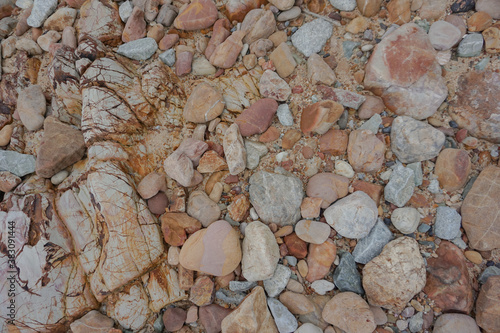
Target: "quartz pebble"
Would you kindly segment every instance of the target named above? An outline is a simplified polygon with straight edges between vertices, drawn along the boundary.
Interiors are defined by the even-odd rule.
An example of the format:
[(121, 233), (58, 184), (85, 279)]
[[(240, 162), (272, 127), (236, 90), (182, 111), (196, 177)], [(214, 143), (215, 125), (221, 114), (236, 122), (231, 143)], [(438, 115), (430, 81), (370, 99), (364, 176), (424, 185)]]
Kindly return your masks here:
[(331, 24), (324, 20), (320, 19), (316, 19), (303, 25), (293, 34), (291, 39), (294, 46), (300, 52), (307, 57), (311, 56), (313, 53), (317, 53), (321, 51), (327, 40), (331, 37), (333, 28)]

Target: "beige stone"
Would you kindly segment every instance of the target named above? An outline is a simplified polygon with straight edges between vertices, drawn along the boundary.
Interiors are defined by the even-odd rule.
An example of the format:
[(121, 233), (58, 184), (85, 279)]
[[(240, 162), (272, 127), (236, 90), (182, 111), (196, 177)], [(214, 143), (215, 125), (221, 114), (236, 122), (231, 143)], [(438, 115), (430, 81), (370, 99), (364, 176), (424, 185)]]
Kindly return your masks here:
[(287, 43), (281, 43), (270, 55), (269, 57), (273, 62), (279, 75), (283, 78), (287, 77), (292, 74), (297, 64), (295, 60), (292, 55), (290, 48)]

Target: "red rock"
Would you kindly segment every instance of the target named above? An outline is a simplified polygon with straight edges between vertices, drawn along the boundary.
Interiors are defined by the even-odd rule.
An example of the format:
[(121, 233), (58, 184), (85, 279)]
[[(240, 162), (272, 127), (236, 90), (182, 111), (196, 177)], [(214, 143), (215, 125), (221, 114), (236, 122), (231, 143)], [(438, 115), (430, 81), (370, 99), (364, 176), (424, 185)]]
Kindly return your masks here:
[(160, 50), (167, 50), (173, 47), (179, 40), (179, 35), (175, 34), (167, 34), (160, 40), (159, 45)]
[(260, 8), (261, 5), (266, 3), (266, 0), (229, 0), (226, 4), (227, 17), (231, 22), (235, 21), (240, 22), (244, 19), (247, 13), (254, 9)]
[(335, 259), (337, 250), (335, 245), (331, 239), (329, 239), (323, 243), (319, 245), (315, 244), (309, 244), (309, 253), (307, 259), (308, 269), (308, 273), (306, 277), (307, 281), (312, 282), (324, 278), (328, 273)]
[(177, 76), (181, 76), (189, 74), (191, 72), (193, 56), (193, 53), (192, 53), (188, 51), (184, 51), (177, 53), (177, 57), (175, 65), (176, 67), (176, 74)]
[(192, 31), (190, 30), (199, 30), (203, 29), (208, 28), (214, 24), (217, 19), (218, 12), (214, 2), (211, 0), (194, 0), (187, 6), (185, 10), (178, 15), (174, 21), (174, 25), (176, 29)]
[(449, 148), (441, 151), (437, 159), (435, 166), (435, 175), (438, 177), (441, 187), (447, 191), (454, 191), (463, 187), (467, 181), (471, 168), (471, 162), (467, 151), (460, 149), (453, 149)]
[(319, 217), (320, 213), (321, 205), (323, 201), (323, 199), (321, 198), (311, 197), (307, 197), (303, 199), (301, 206), (301, 213), (302, 217), (307, 219), (310, 218), (314, 218)]
[(476, 318), (477, 324), (487, 332), (498, 332), (500, 325), (500, 276), (491, 276), (483, 286), (480, 291), (476, 304)]
[(365, 101), (361, 106), (358, 111), (358, 115), (360, 119), (370, 119), (373, 115), (378, 114), (380, 114), (385, 108), (385, 106), (381, 98), (377, 96), (373, 96), (367, 95)]
[(239, 222), (243, 221), (244, 217), (246, 216), (248, 211), (250, 208), (250, 203), (246, 195), (244, 194), (240, 194), (234, 197), (232, 202), (227, 208), (229, 215), (229, 217), (235, 221)]
[(226, 18), (220, 19), (215, 22), (211, 38), (206, 48), (204, 53), (207, 59), (209, 59), (217, 47), (219, 45), (227, 39), (231, 35), (230, 28), (230, 23)]
[(198, 306), (203, 306), (211, 304), (213, 302), (215, 293), (215, 284), (209, 276), (202, 276), (197, 278), (193, 286), (191, 287), (190, 292), (189, 300), (193, 303)]
[(456, 311), (468, 313), (472, 310), (474, 302), (472, 287), (469, 281), (469, 275), (465, 258), (461, 250), (453, 244), (447, 241), (442, 241), (439, 246), (436, 252), (438, 258), (431, 258), (427, 259), (427, 282), (424, 291), (430, 299), (434, 300), (435, 304), (444, 311)]
[(163, 192), (159, 192), (147, 201), (148, 207), (149, 209), (153, 214), (160, 215), (164, 213), (168, 207), (169, 201), (167, 195)]
[(479, 12), (474, 13), (467, 21), (468, 30), (471, 32), (481, 32), (486, 29), (490, 27), (493, 23), (492, 18), (487, 12), (477, 11)]
[(259, 137), (259, 141), (265, 143), (274, 141), (278, 139), (280, 135), (280, 131), (276, 128), (277, 127), (271, 126)]
[(180, 308), (167, 308), (162, 318), (163, 318), (163, 322), (167, 331), (172, 331), (170, 332), (176, 331), (182, 328), (186, 319), (186, 311)]
[(320, 207), (324, 209), (338, 199), (345, 197), (348, 193), (349, 179), (343, 176), (338, 175), (331, 173), (318, 173), (310, 178), (308, 183), (306, 191), (308, 197), (316, 197), (324, 199)]
[(302, 111), (300, 127), (302, 131), (306, 134), (310, 132), (314, 132), (320, 134), (325, 134), (341, 116), (344, 110), (343, 106), (336, 102), (329, 100), (324, 100), (308, 106)]
[(245, 35), (246, 31), (235, 31), (223, 42), (216, 47), (213, 53), (210, 57), (210, 63), (215, 66), (221, 68), (227, 69), (232, 67), (235, 63), (243, 47), (242, 39)]
[(133, 11), (126, 24), (122, 34), (122, 41), (126, 43), (132, 41), (142, 38), (146, 36), (146, 22), (144, 18), (144, 12), (140, 8), (136, 6)]
[(347, 151), (348, 141), (348, 137), (347, 133), (343, 130), (334, 129), (330, 129), (329, 131), (322, 135), (319, 139), (320, 152), (327, 153), (331, 154), (335, 156), (342, 155)]
[(276, 112), (278, 107), (278, 103), (273, 99), (269, 98), (265, 98), (259, 100), (253, 104), (249, 108), (245, 110), (236, 118), (235, 123), (239, 125), (241, 136), (250, 136), (255, 134), (262, 133), (269, 127)]
[(223, 319), (231, 313), (231, 310), (222, 307), (216, 304), (211, 304), (211, 305), (200, 307), (199, 312), (199, 319), (204, 328), (206, 333), (217, 333), (221, 332), (221, 324)]
[(161, 217), (161, 227), (165, 242), (172, 246), (182, 246), (187, 238), (187, 233), (191, 234), (201, 229), (202, 225), (199, 221), (191, 217), (185, 213), (164, 213)]
[(380, 201), (384, 187), (380, 185), (371, 183), (364, 181), (360, 180), (356, 180), (351, 184), (355, 192), (356, 191), (362, 191), (369, 195), (375, 202), (378, 205)]
[(368, 130), (355, 130), (350, 133), (349, 138), (349, 142), (347, 150), (349, 162), (356, 172), (376, 172), (380, 170), (385, 160), (385, 144), (377, 138), (375, 134)]
[(307, 249), (307, 243), (301, 239), (294, 233), (291, 234), (284, 237), (284, 241), (288, 250), (288, 253), (298, 259), (302, 259), (306, 257), (308, 252)]

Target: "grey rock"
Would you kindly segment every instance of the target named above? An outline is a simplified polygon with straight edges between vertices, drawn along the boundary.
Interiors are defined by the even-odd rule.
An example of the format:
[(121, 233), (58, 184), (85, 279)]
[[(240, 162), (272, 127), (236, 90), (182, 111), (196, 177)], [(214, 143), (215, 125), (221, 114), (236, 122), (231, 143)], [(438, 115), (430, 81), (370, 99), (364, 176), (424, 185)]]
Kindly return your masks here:
[(153, 324), (154, 331), (158, 333), (162, 333), (164, 329), (163, 317), (160, 315), (159, 315)]
[(280, 264), (278, 264), (274, 273), (273, 277), (270, 278), (263, 281), (263, 284), (266, 292), (269, 297), (277, 297), (285, 288), (290, 278), (291, 274), (290, 268)]
[(165, 64), (170, 67), (173, 67), (176, 61), (176, 57), (175, 50), (172, 48), (170, 48), (170, 49), (164, 52), (159, 55), (159, 59)]
[(462, 239), (461, 237), (458, 237), (453, 239), (452, 238), (451, 242), (458, 247), (463, 250), (465, 250), (468, 246)]
[(301, 27), (293, 34), (291, 38), (293, 46), (299, 51), (307, 57), (309, 57), (311, 54), (320, 52), (323, 47), (331, 36), (333, 28), (332, 24), (322, 19), (316, 19), (312, 21), (305, 24)]
[(486, 283), (488, 278), (492, 276), (495, 276), (500, 275), (500, 268), (499, 268), (495, 266), (489, 266), (491, 267), (487, 267), (480, 275), (478, 279), (478, 281), (482, 284)]
[(332, 6), (341, 11), (353, 11), (356, 7), (356, 0), (330, 0), (330, 2), (332, 5)]
[(0, 150), (0, 171), (7, 171), (19, 177), (22, 177), (28, 174), (35, 172), (35, 165), (36, 161), (34, 156), (26, 154), (21, 154), (17, 152)]
[(178, 14), (178, 10), (175, 6), (168, 4), (166, 4), (161, 7), (157, 17), (156, 18), (156, 22), (161, 24), (166, 27), (171, 26)]
[(7, 37), (16, 26), (18, 21), (15, 18), (11, 17), (6, 17), (0, 20), (0, 39), (3, 39)]
[(432, 159), (438, 155), (445, 142), (445, 137), (444, 133), (425, 123), (406, 116), (399, 116), (393, 121), (391, 133), (391, 148), (401, 162), (406, 163), (412, 163)]
[(325, 280), (317, 280), (313, 282), (310, 287), (318, 294), (320, 295), (324, 295), (335, 288), (335, 284), (329, 281)]
[(340, 261), (339, 265), (335, 269), (333, 276), (333, 280), (338, 289), (343, 292), (348, 291), (356, 293), (361, 295), (365, 293), (362, 287), (361, 277), (356, 267), (356, 263), (353, 255), (348, 252), (341, 251), (343, 252), (339, 253)]
[(419, 186), (422, 185), (423, 179), (423, 174), (421, 164), (421, 162), (417, 162), (413, 163), (407, 164), (407, 167), (413, 170), (414, 172), (415, 186)]
[(449, 332), (458, 333), (480, 333), (480, 330), (474, 318), (464, 314), (454, 313), (447, 313), (438, 317), (435, 322), (434, 325), (433, 333), (451, 333)]
[(335, 100), (339, 103), (346, 107), (352, 108), (357, 110), (364, 103), (367, 97), (347, 90), (339, 89), (334, 89), (335, 96)]
[(380, 115), (379, 114), (375, 114), (368, 120), (363, 124), (360, 127), (360, 129), (365, 129), (370, 131), (374, 134), (377, 134), (379, 127), (382, 123), (382, 119)]
[(58, 2), (57, 0), (35, 0), (33, 6), (31, 13), (27, 20), (27, 24), (32, 27), (41, 27), (44, 22), (55, 10), (57, 8)]
[(230, 281), (229, 284), (229, 288), (231, 291), (238, 292), (238, 291), (242, 292), (247, 291), (254, 288), (257, 284), (256, 282), (244, 281)]
[(384, 246), (391, 241), (394, 237), (392, 233), (389, 229), (383, 222), (380, 218), (368, 235), (368, 236), (358, 241), (352, 253), (355, 261), (358, 263), (365, 264), (367, 263), (380, 254)]
[(420, 224), (418, 228), (418, 232), (423, 233), (425, 233), (431, 229), (430, 225), (423, 223), (421, 224)]
[(296, 257), (292, 256), (285, 256), (285, 259), (289, 262), (287, 263), (291, 266), (296, 266), (298, 261)]
[(280, 104), (278, 107), (277, 111), (277, 115), (280, 123), (284, 126), (293, 126), (293, 116), (289, 109), (289, 108), (288, 104)]
[(384, 196), (386, 200), (392, 203), (398, 207), (402, 207), (409, 201), (413, 194), (415, 186), (414, 178), (414, 174), (413, 170), (400, 164), (394, 169), (391, 175), (390, 179), (388, 183), (384, 189)]
[(251, 170), (256, 168), (260, 162), (260, 158), (267, 154), (268, 153), (268, 149), (265, 144), (259, 142), (247, 140), (245, 140), (245, 147), (247, 154), (246, 167)]
[(437, 179), (433, 179), (431, 180), (430, 180), (429, 184), (427, 187), (428, 191), (434, 194), (441, 193), (441, 190), (439, 186), (439, 182)]
[(441, 206), (437, 208), (436, 219), (434, 226), (434, 231), (436, 236), (443, 239), (451, 240), (460, 236), (461, 217), (455, 209), (449, 207)]
[(215, 296), (218, 300), (219, 299), (225, 303), (237, 305), (239, 305), (243, 300), (246, 296), (244, 293), (240, 292), (235, 292), (221, 288), (216, 292)]
[(154, 54), (158, 48), (156, 41), (152, 38), (147, 37), (145, 38), (139, 39), (120, 45), (117, 51), (117, 53), (128, 58), (136, 60), (146, 60), (150, 58)]
[(474, 33), (470, 34), (467, 34), (462, 40), (459, 44), (457, 51), (457, 55), (460, 57), (473, 57), (477, 56), (481, 54), (482, 46), (483, 48), (484, 39), (481, 33)]
[[(32, 6), (33, 4), (33, 0), (17, 0), (16, 2), (16, 6), (22, 9), (26, 9)], [(3, 1), (0, 1), (0, 5), (2, 2)], [(11, 2), (13, 1), (8, 1)]]
[(133, 6), (131, 2), (129, 1), (124, 1), (119, 7), (119, 14), (121, 19), (125, 24), (131, 15), (133, 10)]
[(277, 300), (273, 298), (268, 298), (267, 301), (268, 306), (274, 319), (279, 332), (282, 333), (287, 333), (294, 332), (298, 327), (298, 323), (295, 317), (282, 303)]
[(301, 15), (301, 11), (300, 7), (296, 6), (295, 6), (290, 9), (282, 12), (282, 13), (278, 15), (277, 20), (277, 21), (282, 22), (283, 22), (295, 19), (296, 18)]
[(345, 58), (349, 59), (352, 57), (354, 50), (355, 49), (361, 45), (361, 43), (359, 42), (351, 41), (347, 40), (349, 41), (344, 41), (342, 44), (344, 56)]
[(293, 225), (301, 218), (300, 207), (304, 194), (302, 181), (296, 177), (270, 173), (263, 171), (259, 171), (250, 177), (249, 186), (250, 201), (257, 212), (262, 221), (269, 223), (275, 223), (280, 226), (289, 225)]
[(342, 236), (348, 238), (353, 238), (358, 239), (366, 237), (377, 221), (378, 212), (376, 203), (365, 193), (361, 191), (357, 191), (337, 201), (324, 211), (324, 215), (328, 223)]
[(410, 331), (410, 332), (415, 333), (420, 332), (422, 329), (424, 321), (423, 318), (423, 312), (419, 312), (413, 316), (409, 321), (409, 323), (408, 327)]

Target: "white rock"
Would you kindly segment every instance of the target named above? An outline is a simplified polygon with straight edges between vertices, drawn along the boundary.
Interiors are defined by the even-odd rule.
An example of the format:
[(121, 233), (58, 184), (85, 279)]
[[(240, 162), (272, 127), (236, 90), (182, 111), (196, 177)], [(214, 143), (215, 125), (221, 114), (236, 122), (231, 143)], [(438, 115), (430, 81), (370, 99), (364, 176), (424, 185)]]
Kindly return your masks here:
[(324, 295), (335, 288), (335, 286), (333, 283), (326, 280), (316, 280), (311, 284), (311, 288), (318, 294), (320, 295)]
[(53, 185), (57, 185), (61, 184), (64, 180), (64, 179), (68, 177), (69, 173), (68, 171), (64, 170), (63, 170), (51, 177), (51, 182)]
[(236, 175), (244, 171), (246, 166), (247, 160), (245, 145), (237, 124), (233, 123), (227, 130), (224, 135), (223, 144), (224, 151), (230, 174), (232, 175)]
[(335, 170), (334, 172), (339, 175), (349, 178), (350, 178), (354, 177), (355, 173), (352, 167), (349, 163), (342, 160), (336, 160), (335, 163)]
[(401, 233), (406, 234), (410, 234), (414, 232), (417, 228), (419, 224), (420, 220), (420, 215), (417, 209), (410, 207), (405, 207), (403, 208), (398, 208), (393, 211), (391, 218), (393, 224)]
[(245, 237), (242, 243), (242, 257), (241, 266), (243, 276), (249, 281), (259, 281), (268, 279), (273, 276), (280, 257), (279, 248), (275, 238), (273, 234), (269, 228), (261, 222), (257, 221), (249, 223), (245, 229)]
[(32, 27), (41, 27), (44, 22), (56, 9), (58, 4), (58, 0), (35, 0), (31, 13), (27, 20), (27, 24)]

